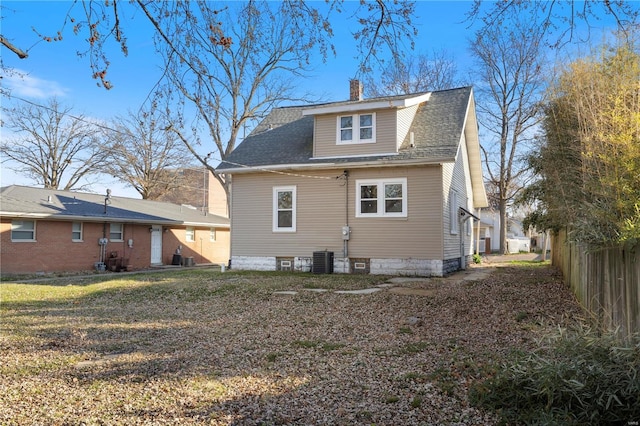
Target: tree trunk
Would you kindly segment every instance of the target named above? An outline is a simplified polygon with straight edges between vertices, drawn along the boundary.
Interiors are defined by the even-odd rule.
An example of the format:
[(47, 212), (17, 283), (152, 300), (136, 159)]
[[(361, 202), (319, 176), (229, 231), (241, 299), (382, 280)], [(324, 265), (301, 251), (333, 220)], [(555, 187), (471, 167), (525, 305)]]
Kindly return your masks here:
[(506, 200), (501, 197), (499, 204), (500, 226), (500, 250), (499, 248), (501, 254), (508, 254), (507, 239), (507, 218), (506, 209), (507, 205)]

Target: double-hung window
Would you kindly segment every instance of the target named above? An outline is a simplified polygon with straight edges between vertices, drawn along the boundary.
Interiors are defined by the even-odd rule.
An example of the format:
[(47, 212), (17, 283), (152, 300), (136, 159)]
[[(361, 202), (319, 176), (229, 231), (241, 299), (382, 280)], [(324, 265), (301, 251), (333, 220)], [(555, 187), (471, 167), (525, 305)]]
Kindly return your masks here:
[(11, 226), (11, 237), (12, 241), (35, 241), (35, 221), (31, 220), (13, 220)]
[(77, 242), (81, 242), (83, 239), (83, 229), (82, 222), (72, 222), (71, 225), (71, 231), (72, 241)]
[(286, 187), (273, 187), (273, 232), (296, 232), (296, 186), (288, 186)]
[(375, 113), (364, 114), (344, 115), (338, 117), (338, 125), (337, 144), (363, 143), (375, 143)]
[(185, 240), (185, 241), (190, 242), (195, 242), (195, 228), (193, 227), (188, 227), (190, 226), (186, 227)]
[(451, 190), (449, 199), (450, 217), (450, 234), (458, 234), (459, 232), (458, 203), (458, 194), (455, 190)]
[(209, 238), (210, 242), (215, 242), (216, 240), (216, 229), (214, 228), (210, 228), (209, 233)]
[(123, 224), (121, 223), (111, 223), (110, 226), (109, 239), (112, 241), (123, 241)]
[(407, 178), (392, 178), (390, 179), (382, 179), (356, 180), (356, 217), (407, 217)]

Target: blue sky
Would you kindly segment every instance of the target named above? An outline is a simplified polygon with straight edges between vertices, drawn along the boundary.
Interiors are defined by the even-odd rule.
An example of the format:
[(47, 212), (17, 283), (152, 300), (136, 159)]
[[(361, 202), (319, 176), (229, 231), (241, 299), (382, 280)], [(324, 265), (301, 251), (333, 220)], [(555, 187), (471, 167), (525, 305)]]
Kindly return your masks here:
[[(160, 74), (160, 62), (155, 53), (150, 28), (143, 19), (128, 14), (130, 19), (135, 17), (135, 25), (127, 25), (127, 21), (123, 22), (129, 45), (129, 54), (125, 58), (113, 44), (108, 58), (112, 61), (108, 77), (115, 87), (109, 91), (96, 86), (96, 81), (92, 79), (87, 58), (76, 55), (77, 50), (86, 50), (82, 37), (73, 35), (69, 26), (65, 29), (63, 41), (49, 43), (40, 41), (32, 28), (43, 34), (55, 34), (59, 29), (70, 6), (70, 2), (2, 1), (2, 33), (20, 47), (29, 51), (29, 58), (20, 60), (3, 48), (2, 55), (5, 66), (15, 67), (29, 74), (24, 82), (12, 82), (13, 93), (18, 96), (27, 96), (31, 99), (44, 99), (53, 94), (70, 102), (79, 112), (105, 119), (126, 112), (128, 108), (137, 108), (146, 98)], [(427, 1), (418, 3), (418, 17), (416, 23), (419, 33), (416, 43), (416, 51), (428, 53), (434, 49), (445, 49), (463, 60), (466, 55), (466, 37), (472, 34), (462, 22), (471, 3), (462, 1)], [(355, 27), (354, 23), (345, 21), (346, 14), (337, 14), (335, 23), (337, 56), (331, 57), (324, 65), (319, 58), (314, 77), (300, 81), (305, 90), (321, 95), (326, 94), (330, 100), (339, 100), (348, 96), (348, 80), (352, 78), (357, 67), (355, 42), (348, 33), (348, 26)]]
[[(145, 21), (128, 13), (127, 19), (137, 18), (133, 21), (124, 20), (123, 25), (127, 31), (129, 54), (125, 58), (115, 44), (110, 48), (109, 59), (111, 63), (108, 78), (115, 86), (110, 91), (98, 86), (91, 75), (88, 58), (76, 55), (79, 50), (86, 50), (86, 44), (80, 36), (73, 35), (70, 27), (65, 28), (63, 41), (49, 43), (40, 41), (33, 28), (45, 35), (56, 35), (72, 2), (65, 1), (2, 1), (2, 34), (19, 47), (28, 50), (29, 58), (21, 60), (4, 48), (0, 52), (5, 67), (15, 68), (27, 75), (22, 79), (4, 79), (3, 85), (11, 89), (13, 95), (37, 103), (45, 103), (48, 98), (56, 96), (60, 102), (73, 107), (74, 113), (100, 120), (107, 120), (137, 110), (147, 98), (161, 72), (159, 59), (155, 53), (150, 26), (141, 24)], [(473, 29), (463, 20), (471, 5), (470, 1), (418, 1), (415, 23), (419, 33), (416, 39), (416, 53), (427, 53), (444, 49), (456, 62), (459, 73), (464, 74), (471, 63), (467, 48), (467, 40), (473, 36)], [(349, 34), (349, 28), (354, 26), (354, 22), (347, 22), (344, 14), (333, 21), (337, 56), (329, 58), (326, 63), (318, 62), (312, 77), (300, 81), (301, 89), (329, 101), (342, 100), (348, 98), (348, 81), (355, 75), (357, 64), (355, 42)], [(105, 181), (91, 189), (102, 193), (106, 187), (111, 187), (116, 195), (139, 198), (136, 192), (116, 183)], [(17, 184), (29, 185), (33, 183), (9, 170), (3, 164), (0, 179), (2, 186)], [(19, 99), (2, 99), (3, 106), (19, 105)], [(6, 129), (0, 129), (2, 139), (6, 136)]]

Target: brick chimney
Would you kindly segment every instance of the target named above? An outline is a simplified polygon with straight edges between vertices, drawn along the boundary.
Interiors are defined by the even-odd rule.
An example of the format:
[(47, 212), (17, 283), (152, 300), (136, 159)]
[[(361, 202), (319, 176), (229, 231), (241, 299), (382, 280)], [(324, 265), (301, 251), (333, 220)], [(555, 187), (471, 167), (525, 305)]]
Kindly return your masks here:
[(363, 87), (362, 83), (358, 80), (357, 79), (354, 79), (350, 80), (350, 100), (353, 101), (361, 101), (363, 98)]

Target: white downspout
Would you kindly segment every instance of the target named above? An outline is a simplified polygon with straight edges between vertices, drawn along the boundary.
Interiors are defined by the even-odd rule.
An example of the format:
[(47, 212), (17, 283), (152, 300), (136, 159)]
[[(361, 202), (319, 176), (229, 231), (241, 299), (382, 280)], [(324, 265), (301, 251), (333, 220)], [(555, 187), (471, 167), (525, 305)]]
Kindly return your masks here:
[[(477, 230), (476, 235), (476, 254), (480, 254), (479, 250), (480, 238), (480, 230), (481, 220), (478, 220)], [(481, 217), (481, 208), (479, 208), (478, 211), (478, 217)]]

